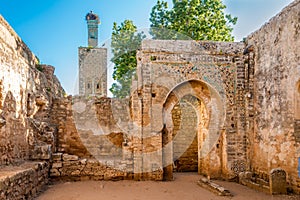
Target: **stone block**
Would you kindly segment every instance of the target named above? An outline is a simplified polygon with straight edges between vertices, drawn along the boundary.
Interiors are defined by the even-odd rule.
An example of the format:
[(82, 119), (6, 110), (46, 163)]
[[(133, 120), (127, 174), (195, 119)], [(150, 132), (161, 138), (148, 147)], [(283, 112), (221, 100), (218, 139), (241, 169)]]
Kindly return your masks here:
[[(64, 161), (63, 163), (63, 167), (66, 167), (75, 166), (79, 164), (78, 162), (74, 161)], [(78, 166), (78, 167), (79, 167), (80, 166)]]
[(51, 177), (56, 176), (60, 176), (60, 173), (58, 169), (50, 169), (50, 176), (53, 176)]
[(273, 194), (287, 194), (286, 181), (286, 172), (282, 169), (278, 168), (276, 169), (272, 169), (270, 173), (270, 193)]
[(32, 160), (49, 160), (51, 157), (51, 145), (42, 145), (40, 146), (35, 146), (33, 151), (32, 151), (30, 156)]
[(81, 172), (80, 170), (74, 170), (76, 171), (72, 171), (71, 174), (73, 176), (78, 176), (82, 173)]
[(63, 162), (56, 162), (52, 164), (52, 168), (61, 168), (63, 166), (62, 163)]
[(63, 157), (63, 161), (77, 161), (78, 160), (78, 156), (75, 155), (63, 154), (62, 159)]
[(61, 161), (62, 159), (62, 153), (53, 153), (52, 156), (52, 160), (55, 161)]
[(80, 159), (80, 164), (85, 165), (86, 165), (87, 161), (87, 159), (82, 159), (81, 161)]
[(209, 180), (205, 178), (200, 179), (197, 183), (200, 187), (204, 188), (213, 192), (220, 196), (233, 196), (229, 190)]

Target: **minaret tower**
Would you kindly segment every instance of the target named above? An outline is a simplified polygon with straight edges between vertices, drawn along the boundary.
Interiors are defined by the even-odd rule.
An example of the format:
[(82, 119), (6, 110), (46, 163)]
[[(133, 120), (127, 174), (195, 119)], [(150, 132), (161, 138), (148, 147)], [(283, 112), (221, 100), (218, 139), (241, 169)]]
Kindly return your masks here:
[(88, 47), (97, 47), (98, 45), (98, 24), (100, 24), (100, 20), (98, 16), (91, 11), (87, 14), (85, 18), (87, 22), (88, 32)]
[(87, 14), (85, 18), (87, 22), (88, 34), (88, 47), (79, 47), (78, 55), (79, 57), (79, 94), (85, 96), (107, 96), (107, 48), (98, 48), (98, 26), (100, 22), (99, 17), (91, 11)]

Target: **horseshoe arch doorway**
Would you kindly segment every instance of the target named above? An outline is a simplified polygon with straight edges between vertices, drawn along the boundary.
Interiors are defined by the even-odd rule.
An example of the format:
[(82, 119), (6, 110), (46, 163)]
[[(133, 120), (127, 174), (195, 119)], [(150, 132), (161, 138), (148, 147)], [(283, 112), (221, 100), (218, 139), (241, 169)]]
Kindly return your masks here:
[(163, 111), (164, 127), (162, 131), (163, 167), (163, 176), (164, 180), (173, 180), (173, 171), (184, 172), (190, 172), (192, 171), (200, 173), (201, 171), (201, 167), (204, 163), (202, 158), (208, 154), (212, 146), (219, 139), (218, 131), (221, 124), (222, 124), (223, 114), (222, 104), (216, 94), (209, 85), (202, 81), (196, 80), (191, 80), (179, 84), (168, 94), (163, 107)]

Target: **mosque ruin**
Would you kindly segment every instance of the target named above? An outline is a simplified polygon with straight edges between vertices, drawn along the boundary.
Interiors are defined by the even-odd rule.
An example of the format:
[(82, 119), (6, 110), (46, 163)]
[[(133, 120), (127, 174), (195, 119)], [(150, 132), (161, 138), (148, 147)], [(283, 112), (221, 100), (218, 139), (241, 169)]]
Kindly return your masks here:
[(99, 19), (96, 14), (90, 13), (86, 16), (89, 30), (88, 41), (89, 47), (79, 47), (79, 85), (80, 97), (65, 96), (64, 91), (54, 73), (54, 67), (40, 64), (37, 58), (24, 43), (2, 16), (0, 18), (0, 199), (30, 199), (50, 180), (149, 180), (172, 181), (174, 172), (195, 171), (212, 179), (236, 180), (245, 185), (273, 194), (285, 194), (289, 191), (300, 194), (300, 36), (300, 1), (296, 0), (242, 42), (222, 42), (170, 40), (144, 40), (137, 54), (137, 78), (133, 81), (131, 95), (126, 99), (107, 98), (107, 89), (107, 49), (98, 47), (97, 35)]

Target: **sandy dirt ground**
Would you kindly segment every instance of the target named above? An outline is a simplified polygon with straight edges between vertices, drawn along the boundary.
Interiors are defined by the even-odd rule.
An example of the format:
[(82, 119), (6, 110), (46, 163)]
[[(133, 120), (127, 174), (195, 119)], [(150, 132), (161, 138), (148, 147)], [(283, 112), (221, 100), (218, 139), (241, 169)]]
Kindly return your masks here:
[(232, 200), (300, 200), (300, 196), (293, 195), (293, 196), (282, 195), (278, 196), (273, 196), (253, 190), (239, 184), (220, 181), (214, 181), (229, 190), (234, 196), (232, 197), (221, 197), (207, 190), (202, 188), (196, 184), (200, 177), (200, 176), (194, 173), (186, 173), (182, 174), (175, 174), (175, 180), (170, 182), (161, 182), (143, 181), (139, 182), (131, 181), (118, 181), (114, 182), (110, 181), (93, 181), (75, 182), (55, 183), (54, 185), (50, 185), (46, 191), (36, 198), (36, 200)]

